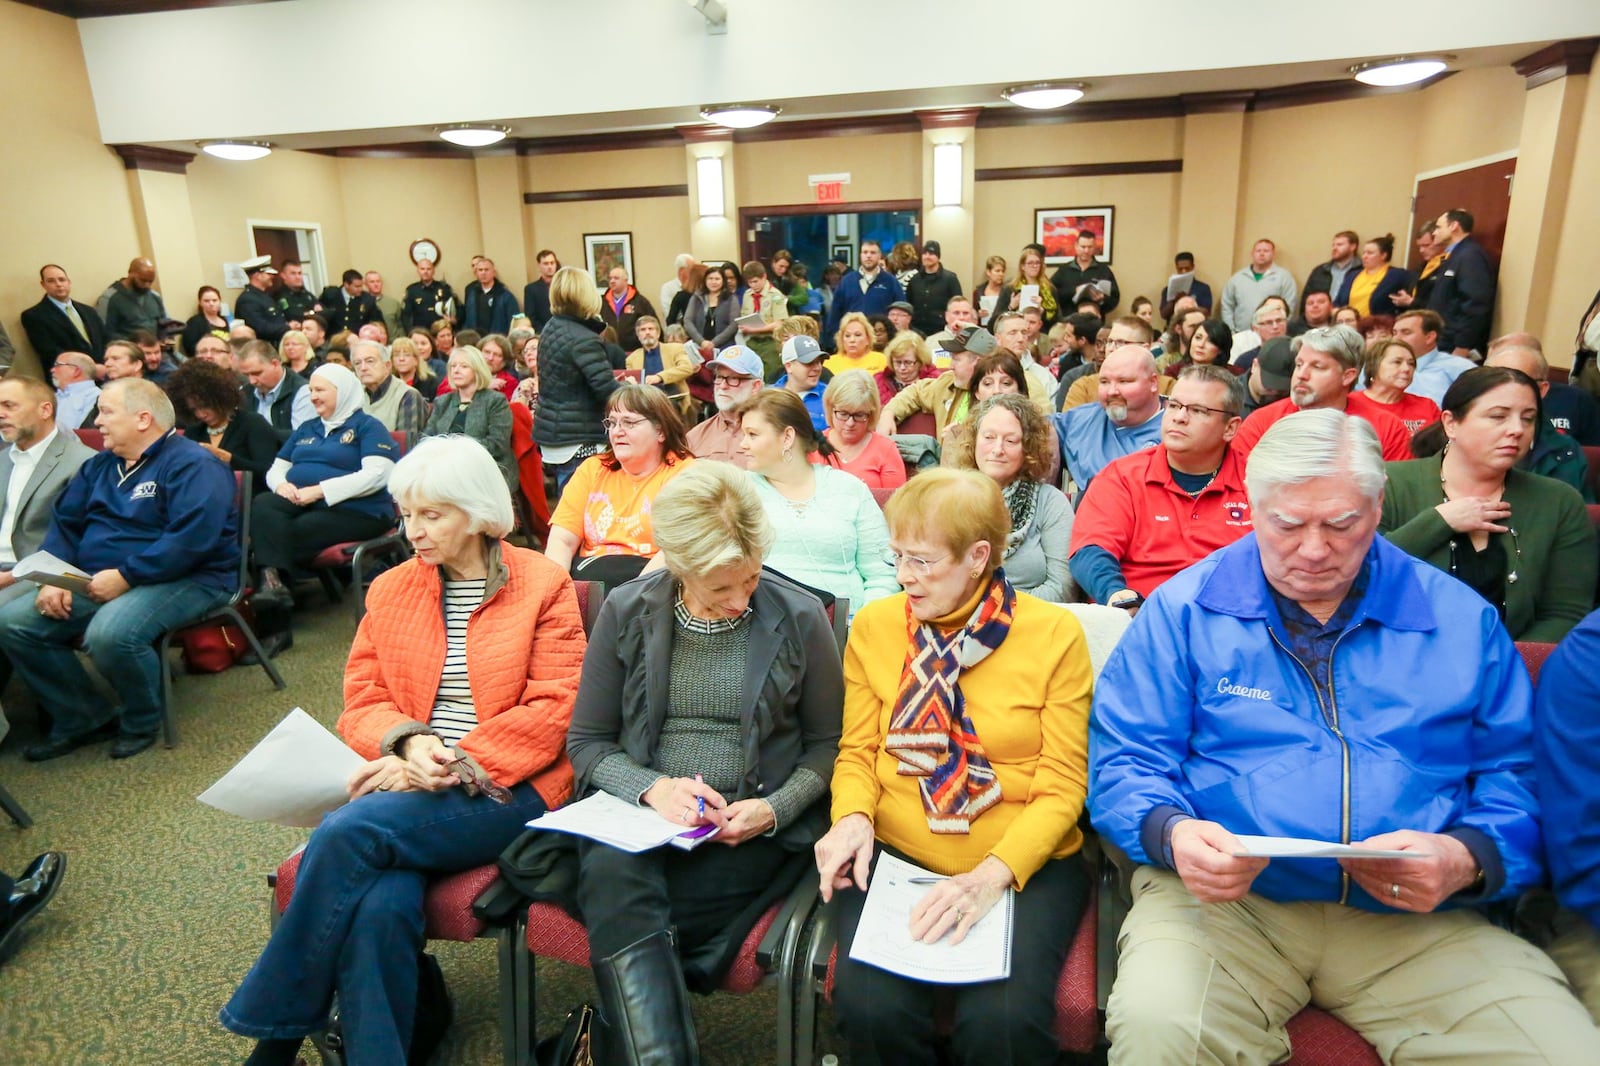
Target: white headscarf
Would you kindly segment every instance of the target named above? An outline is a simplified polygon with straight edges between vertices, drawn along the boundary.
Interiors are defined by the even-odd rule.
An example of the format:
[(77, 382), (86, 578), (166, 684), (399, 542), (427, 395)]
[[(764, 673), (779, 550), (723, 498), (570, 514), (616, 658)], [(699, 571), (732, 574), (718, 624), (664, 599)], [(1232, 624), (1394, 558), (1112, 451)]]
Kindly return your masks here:
[(364, 390), (359, 380), (353, 372), (336, 364), (325, 364), (316, 368), (311, 378), (322, 377), (335, 387), (337, 396), (336, 406), (332, 417), (320, 419), (326, 436), (351, 418), (353, 414), (361, 410), (363, 405)]

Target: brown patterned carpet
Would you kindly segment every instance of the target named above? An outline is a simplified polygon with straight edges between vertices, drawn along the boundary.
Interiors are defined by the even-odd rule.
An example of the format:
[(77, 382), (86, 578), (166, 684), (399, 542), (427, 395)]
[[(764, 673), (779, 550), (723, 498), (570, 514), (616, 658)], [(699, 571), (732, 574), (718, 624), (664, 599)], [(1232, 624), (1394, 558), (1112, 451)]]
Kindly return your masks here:
[[(219, 1027), (215, 1015), (255, 957), (267, 935), (268, 893), (264, 878), (307, 835), (302, 831), (243, 822), (197, 803), (195, 798), (297, 704), (330, 727), (338, 715), (344, 661), (354, 629), (349, 612), (308, 588), (297, 617), (296, 645), (277, 660), (290, 687), (279, 694), (259, 668), (238, 667), (223, 674), (176, 678), (180, 745), (113, 763), (102, 744), (41, 765), (24, 762), (21, 749), (39, 738), (31, 696), (15, 681), (4, 694), (12, 731), (0, 752), (0, 782), (30, 811), (36, 824), (25, 832), (0, 818), (0, 868), (14, 874), (36, 853), (53, 848), (69, 854), (67, 878), (58, 896), (28, 928), (18, 952), (0, 968), (0, 1061), (9, 1066), (219, 1064), (241, 1061), (250, 1045)], [(456, 1005), (456, 1023), (436, 1063), (499, 1063), (494, 942), (435, 945)], [(753, 1066), (774, 1061), (775, 989), (765, 987), (749, 997), (696, 997), (695, 1009), (707, 1066)], [(570, 1007), (593, 996), (587, 971), (558, 963), (540, 963), (540, 1030), (553, 1033)]]

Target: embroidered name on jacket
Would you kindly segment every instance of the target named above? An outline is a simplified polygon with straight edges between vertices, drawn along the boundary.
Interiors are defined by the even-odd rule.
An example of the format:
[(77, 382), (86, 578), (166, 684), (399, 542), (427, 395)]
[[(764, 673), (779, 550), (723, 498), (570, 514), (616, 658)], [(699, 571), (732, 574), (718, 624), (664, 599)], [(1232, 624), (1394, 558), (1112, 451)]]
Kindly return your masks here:
[(144, 481), (135, 486), (130, 495), (131, 500), (147, 499), (156, 497), (158, 488), (157, 483), (153, 481)]
[(1223, 677), (1217, 682), (1217, 692), (1221, 694), (1265, 701), (1270, 701), (1274, 698), (1269, 690), (1232, 684), (1229, 678)]

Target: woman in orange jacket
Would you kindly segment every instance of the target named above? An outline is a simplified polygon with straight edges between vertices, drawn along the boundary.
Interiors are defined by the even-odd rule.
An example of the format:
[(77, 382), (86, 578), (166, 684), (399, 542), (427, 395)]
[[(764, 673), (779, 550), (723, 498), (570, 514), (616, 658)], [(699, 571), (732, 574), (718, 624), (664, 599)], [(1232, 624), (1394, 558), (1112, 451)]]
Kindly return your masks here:
[(500, 542), (513, 523), (508, 489), (492, 456), (470, 437), (448, 436), (425, 440), (395, 467), (390, 484), (416, 556), (373, 583), (347, 666), (339, 732), (367, 762), (349, 779), (350, 803), (327, 816), (308, 843), (291, 902), (257, 962), (220, 1015), (226, 1028), (259, 1041), (247, 1061), (254, 1066), (293, 1062), (304, 1036), (324, 1026), (331, 996), (338, 991), (347, 1057), (352, 1064), (405, 1062), (411, 1036), (424, 927), (423, 896), (428, 878), (492, 862), (526, 823), (570, 798), (573, 776), (564, 748), (586, 644), (571, 582), (563, 570), (536, 553)]

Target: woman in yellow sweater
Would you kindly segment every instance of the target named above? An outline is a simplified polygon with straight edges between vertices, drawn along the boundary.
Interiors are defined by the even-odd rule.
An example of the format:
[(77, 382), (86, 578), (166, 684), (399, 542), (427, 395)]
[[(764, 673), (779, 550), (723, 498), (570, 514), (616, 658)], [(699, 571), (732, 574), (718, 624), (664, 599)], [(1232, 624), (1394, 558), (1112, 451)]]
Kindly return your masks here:
[(858, 312), (851, 312), (844, 315), (835, 337), (836, 353), (825, 362), (824, 367), (835, 375), (854, 369), (862, 369), (875, 374), (887, 367), (887, 360), (883, 352), (874, 349), (871, 323), (865, 314)]
[(1010, 980), (955, 986), (951, 1047), (956, 1063), (1017, 1064), (1054, 1061), (1054, 991), (1090, 887), (1078, 822), (1087, 790), (1087, 727), (1093, 675), (1083, 632), (1071, 613), (1014, 590), (999, 567), (1010, 526), (1009, 512), (994, 481), (974, 471), (926, 470), (895, 493), (885, 507), (893, 561), (905, 592), (868, 604), (856, 615), (846, 653), (843, 733), (832, 782), (833, 828), (815, 847), (824, 899), (837, 898), (839, 937), (834, 1004), (855, 1063), (934, 1063), (933, 997), (929, 986), (849, 959), (872, 867), (884, 853), (908, 860), (940, 876), (910, 912), (910, 934), (926, 942), (957, 943), (1014, 888)]

